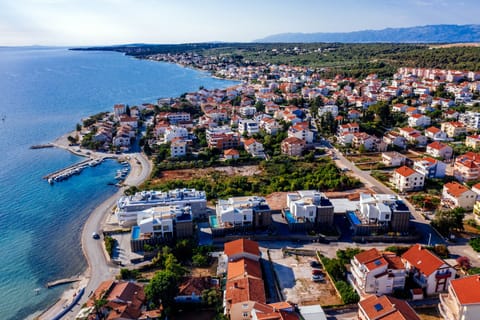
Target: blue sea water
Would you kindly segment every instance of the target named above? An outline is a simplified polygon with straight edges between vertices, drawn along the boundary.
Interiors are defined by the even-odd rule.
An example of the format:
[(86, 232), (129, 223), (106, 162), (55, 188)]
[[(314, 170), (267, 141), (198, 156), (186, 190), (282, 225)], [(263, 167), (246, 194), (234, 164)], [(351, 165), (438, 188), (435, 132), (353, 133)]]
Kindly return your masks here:
[[(0, 293), (0, 314), (2, 319), (21, 319), (54, 303), (65, 288), (45, 289), (46, 282), (82, 273), (86, 267), (80, 244), (80, 236), (83, 225), (92, 210), (116, 191), (114, 186), (106, 184), (113, 181), (118, 164), (114, 161), (107, 161), (99, 166), (85, 169), (80, 175), (52, 186), (42, 179), (44, 175), (82, 159), (65, 151), (56, 149), (29, 150), (30, 145), (50, 142), (61, 135), (74, 129), (81, 118), (102, 111), (111, 111), (114, 103), (127, 103), (131, 105), (154, 101), (160, 97), (177, 96), (185, 92), (193, 91), (202, 86), (209, 88), (227, 87), (236, 83), (212, 78), (209, 74), (169, 64), (135, 59), (118, 53), (71, 51), (61, 48), (0, 48)], [(34, 288), (42, 288), (37, 296)]]

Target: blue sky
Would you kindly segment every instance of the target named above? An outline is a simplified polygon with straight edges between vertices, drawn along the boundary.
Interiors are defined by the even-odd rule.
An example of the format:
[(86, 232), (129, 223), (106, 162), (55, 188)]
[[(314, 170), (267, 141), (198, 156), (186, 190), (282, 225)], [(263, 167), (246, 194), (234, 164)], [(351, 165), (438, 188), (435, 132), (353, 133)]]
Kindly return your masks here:
[(175, 43), (217, 41), (250, 41), (272, 34), (290, 32), (344, 32), (368, 29), (382, 29), (388, 27), (401, 27), (432, 24), (470, 24), (479, 23), (480, 0), (336, 0), (332, 1), (318, 0), (243, 0), (239, 1), (221, 0), (19, 0), (0, 0), (0, 45), (101, 45), (131, 43)]

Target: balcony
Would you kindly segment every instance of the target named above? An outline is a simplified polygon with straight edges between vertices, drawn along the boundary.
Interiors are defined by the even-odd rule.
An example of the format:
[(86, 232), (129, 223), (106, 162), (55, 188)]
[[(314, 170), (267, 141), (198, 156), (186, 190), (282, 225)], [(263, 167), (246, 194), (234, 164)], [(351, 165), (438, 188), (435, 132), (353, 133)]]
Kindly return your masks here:
[(436, 279), (443, 279), (451, 277), (452, 275), (451, 271), (442, 272), (438, 271), (437, 270), (436, 276), (435, 274)]
[(459, 320), (458, 312), (454, 301), (450, 298), (448, 294), (440, 294), (440, 302), (438, 306), (438, 308), (443, 319), (455, 320)]
[(412, 278), (415, 282), (423, 288), (425, 288), (427, 285), (427, 280), (424, 276), (419, 274), (415, 274)]

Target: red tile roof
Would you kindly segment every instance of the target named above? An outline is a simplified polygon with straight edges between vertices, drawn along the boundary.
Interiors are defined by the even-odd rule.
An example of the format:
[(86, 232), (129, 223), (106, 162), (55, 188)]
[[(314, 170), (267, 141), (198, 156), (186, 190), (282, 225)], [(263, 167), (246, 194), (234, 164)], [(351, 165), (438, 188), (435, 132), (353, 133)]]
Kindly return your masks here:
[(449, 182), (444, 185), (444, 190), (445, 190), (451, 195), (455, 197), (457, 197), (470, 190), (466, 187), (462, 185), (457, 182)]
[(423, 248), (420, 244), (416, 244), (407, 251), (402, 255), (402, 259), (407, 261), (413, 266), (427, 276), (431, 275), (434, 272), (439, 269), (442, 265), (446, 264), (444, 261), (428, 250)]
[(368, 319), (383, 320), (420, 320), (419, 316), (416, 313), (410, 306), (407, 302), (392, 297), (386, 296), (378, 296), (372, 295), (358, 303), (359, 307), (363, 310)]
[(248, 276), (262, 279), (262, 273), (260, 263), (257, 261), (243, 258), (233, 262), (229, 262), (228, 265), (227, 280), (230, 280), (236, 278)]
[(266, 302), (266, 298), (265, 293), (263, 280), (259, 279), (251, 278), (244, 278), (236, 280), (230, 280), (226, 282), (225, 298), (227, 302), (232, 305), (238, 303), (248, 301), (254, 301), (264, 303)]
[(260, 256), (260, 252), (258, 243), (254, 241), (242, 238), (237, 240), (231, 241), (224, 244), (224, 253), (229, 257), (233, 255), (244, 253), (249, 253), (253, 255)]
[(480, 275), (474, 275), (458, 279), (452, 280), (451, 283), (452, 289), (457, 297), (459, 303), (463, 305), (470, 304), (480, 304)]
[(435, 141), (433, 142), (428, 145), (427, 144), (427, 148), (435, 149), (437, 150), (441, 150), (447, 147), (449, 147), (449, 146), (443, 143), (437, 142), (439, 141)]
[(406, 166), (403, 166), (395, 170), (395, 172), (405, 177), (408, 177), (413, 174), (417, 173), (416, 171), (411, 168), (410, 168)]

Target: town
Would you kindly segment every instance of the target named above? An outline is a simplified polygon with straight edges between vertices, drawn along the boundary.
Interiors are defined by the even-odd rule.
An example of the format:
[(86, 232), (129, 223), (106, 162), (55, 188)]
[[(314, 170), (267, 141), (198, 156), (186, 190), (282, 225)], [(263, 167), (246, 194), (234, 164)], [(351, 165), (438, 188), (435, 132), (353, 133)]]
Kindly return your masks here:
[[(90, 297), (77, 319), (153, 319), (168, 316), (203, 319), (387, 319), (471, 319), (480, 305), (480, 151), (480, 72), (460, 70), (402, 67), (388, 79), (372, 73), (361, 79), (339, 76), (324, 78), (322, 69), (255, 63), (240, 65), (232, 59), (188, 53), (148, 55), (151, 60), (169, 62), (208, 71), (216, 76), (240, 81), (237, 85), (224, 89), (200, 88), (176, 98), (160, 98), (157, 102), (131, 106), (117, 103), (112, 110), (84, 119), (69, 140), (73, 145), (105, 153), (126, 153), (140, 148), (155, 164), (150, 179), (140, 186), (128, 186), (104, 224), (99, 226), (109, 263), (119, 271), (118, 279), (106, 279)], [(291, 52), (302, 50), (292, 46)]]

